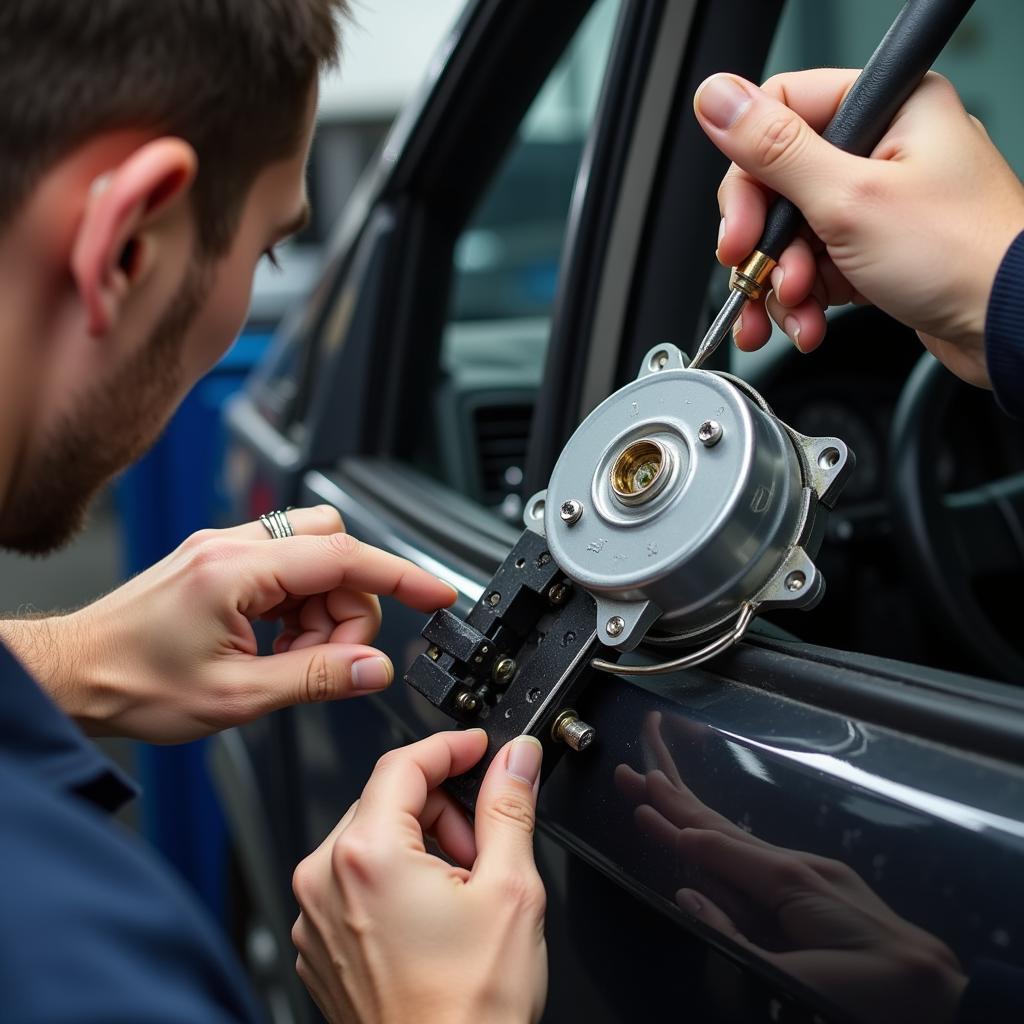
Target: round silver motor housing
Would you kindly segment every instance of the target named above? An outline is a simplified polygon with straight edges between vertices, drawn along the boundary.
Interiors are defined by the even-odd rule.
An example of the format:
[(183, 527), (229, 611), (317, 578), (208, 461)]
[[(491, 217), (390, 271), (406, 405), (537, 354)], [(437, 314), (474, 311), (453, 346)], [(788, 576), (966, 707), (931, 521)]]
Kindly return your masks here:
[(821, 598), (824, 582), (810, 558), (822, 532), (814, 529), (818, 505), (833, 498), (854, 460), (844, 443), (834, 438), (803, 438), (781, 423), (755, 393), (721, 374), (685, 368), (685, 356), (673, 346), (662, 344), (646, 355), (639, 377), (599, 405), (571, 436), (554, 469), (547, 489), (526, 503), (525, 522), (545, 535), (552, 555), (568, 577), (598, 599), (598, 628), (606, 645), (631, 650), (656, 621), (658, 631), (699, 639), (725, 627), (750, 600), (760, 608), (786, 603), (808, 608)]

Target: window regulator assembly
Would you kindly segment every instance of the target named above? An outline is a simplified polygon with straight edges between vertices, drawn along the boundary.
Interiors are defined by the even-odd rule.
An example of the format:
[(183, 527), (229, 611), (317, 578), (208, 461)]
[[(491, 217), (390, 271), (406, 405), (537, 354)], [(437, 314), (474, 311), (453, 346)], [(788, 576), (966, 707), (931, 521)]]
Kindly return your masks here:
[[(656, 675), (699, 665), (740, 641), (754, 616), (776, 607), (812, 608), (822, 597), (825, 582), (813, 561), (824, 533), (825, 513), (833, 505), (854, 465), (854, 455), (838, 437), (804, 437), (777, 418), (757, 391), (731, 374), (687, 368), (683, 352), (665, 343), (645, 355), (638, 378), (605, 400), (580, 425), (560, 455), (546, 489), (527, 501), (524, 514), (526, 528), (464, 621), (447, 609), (435, 612), (422, 632), (429, 646), (410, 666), (405, 681), (459, 723), (484, 727), (490, 739), (487, 758), (469, 774), (451, 782), (461, 798), (471, 805), (486, 763), (507, 740), (524, 733), (537, 736), (546, 747), (545, 770), (552, 768), (559, 750), (587, 748), (595, 733), (572, 708), (583, 687), (599, 674)], [(646, 641), (676, 655), (652, 664), (618, 664), (619, 657)]]
[[(572, 708), (584, 686), (600, 674), (654, 675), (699, 665), (740, 641), (755, 616), (776, 607), (811, 609), (823, 596), (824, 581), (813, 560), (823, 538), (825, 514), (833, 505), (854, 465), (854, 455), (839, 438), (803, 436), (778, 419), (758, 392), (736, 377), (700, 368), (727, 334), (746, 301), (760, 298), (773, 267), (803, 221), (796, 207), (781, 197), (772, 205), (755, 252), (732, 274), (730, 295), (688, 366), (680, 349), (666, 343), (644, 356), (638, 377), (595, 408), (573, 434), (556, 463), (547, 488), (525, 503), (525, 530), (464, 621), (445, 609), (434, 614), (423, 631), (428, 646), (405, 674), (408, 683), (457, 722), (484, 727), (490, 740), (484, 760), (449, 786), (470, 807), (484, 771), (498, 749), (517, 734), (535, 735), (545, 746), (544, 771), (549, 773), (562, 750), (585, 750), (596, 734)], [(822, 134), (827, 141), (848, 152), (868, 157), (972, 5), (972, 0), (908, 0)], [(641, 644), (679, 650), (676, 656), (650, 664), (618, 664), (618, 658)]]

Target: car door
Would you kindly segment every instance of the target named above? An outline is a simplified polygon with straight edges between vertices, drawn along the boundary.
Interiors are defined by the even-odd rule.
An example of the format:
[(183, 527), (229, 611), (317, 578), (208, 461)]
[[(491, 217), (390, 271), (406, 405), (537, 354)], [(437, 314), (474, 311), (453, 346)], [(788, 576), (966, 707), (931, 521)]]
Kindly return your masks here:
[[(446, 46), (429, 87), (388, 140), (379, 167), (341, 226), (328, 271), (236, 420), (258, 439), (243, 453), (275, 500), (335, 504), (352, 533), (436, 572), (457, 587), (466, 613), (516, 538), (523, 497), (542, 487), (566, 438), (596, 402), (636, 374), (638, 354), (667, 339), (689, 350), (704, 324), (717, 218), (713, 192), (724, 168), (691, 119), (690, 98), (704, 75), (724, 67), (758, 79), (783, 4), (759, 4), (757, 24), (738, 33), (747, 4), (680, 0), (569, 0), (562, 4), (484, 0), (471, 6)], [(593, 682), (578, 709), (598, 734), (590, 750), (562, 758), (540, 796), (538, 859), (550, 898), (551, 993), (546, 1019), (910, 1020), (926, 991), (940, 1013), (955, 1010), (956, 984), (996, 964), (1011, 971), (1024, 965), (1016, 926), (1023, 908), (1017, 880), (1024, 852), (1024, 702), (1013, 687), (866, 654), (849, 654), (765, 632), (703, 668), (658, 678), (614, 677)], [(405, 686), (342, 706), (305, 707), (274, 719), (280, 805), (293, 854), (314, 846), (352, 801), (380, 752), (451, 723)], [(403, 667), (421, 650), (422, 617), (387, 601), (380, 645)], [(252, 424), (278, 379), (287, 379), (278, 434)]]

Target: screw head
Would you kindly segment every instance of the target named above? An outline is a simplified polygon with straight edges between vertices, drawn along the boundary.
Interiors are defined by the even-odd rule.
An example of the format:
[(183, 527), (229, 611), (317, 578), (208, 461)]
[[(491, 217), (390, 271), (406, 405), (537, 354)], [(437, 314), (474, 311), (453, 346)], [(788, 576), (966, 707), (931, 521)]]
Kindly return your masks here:
[(610, 637), (618, 637), (623, 633), (625, 626), (624, 619), (620, 616), (613, 616), (606, 621), (605, 630)]
[(560, 505), (560, 518), (568, 525), (574, 525), (581, 517), (583, 513), (583, 505), (577, 499), (569, 499)]
[(479, 701), (475, 694), (468, 690), (464, 690), (457, 695), (455, 699), (455, 705), (459, 710), (467, 713), (471, 713), (476, 711), (479, 705)]
[(501, 658), (496, 662), (492, 671), (492, 677), (495, 683), (500, 684), (506, 683), (510, 681), (516, 670), (516, 662), (511, 658), (506, 656)]
[(567, 601), (571, 592), (570, 586), (564, 582), (557, 582), (550, 587), (547, 593), (548, 600), (554, 607), (559, 607)]
[(788, 591), (795, 593), (803, 589), (806, 582), (806, 575), (801, 571), (793, 571), (785, 578), (785, 586)]
[(723, 429), (720, 423), (715, 420), (706, 420), (699, 426), (697, 436), (701, 443), (706, 447), (712, 447), (718, 443), (722, 438), (723, 434)]
[(501, 602), (501, 594), (496, 591), (489, 593), (487, 600), (488, 606), (495, 607)]

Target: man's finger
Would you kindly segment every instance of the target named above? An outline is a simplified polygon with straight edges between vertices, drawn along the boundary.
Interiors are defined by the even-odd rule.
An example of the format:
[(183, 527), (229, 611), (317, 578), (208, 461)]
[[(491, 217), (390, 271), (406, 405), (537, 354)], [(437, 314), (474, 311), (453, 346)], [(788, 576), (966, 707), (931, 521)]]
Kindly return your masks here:
[(734, 75), (718, 74), (706, 80), (695, 95), (694, 106), (699, 122), (713, 143), (736, 164), (758, 181), (793, 201), (813, 225), (815, 216), (838, 181), (849, 180), (858, 163), (869, 164), (868, 160), (847, 154), (823, 140), (798, 113), (752, 84)]
[(716, 254), (723, 266), (732, 267), (740, 263), (753, 251), (762, 232), (769, 203), (773, 194), (748, 174), (733, 163), (723, 179), (718, 192), (719, 207), (721, 216), (720, 233)]
[(520, 736), (504, 746), (493, 760), (482, 783), (476, 805), (475, 822), (478, 856), (473, 877), (499, 876), (506, 877), (535, 872), (533, 849), (536, 801), (543, 751), (540, 742), (534, 737)]
[(394, 669), (389, 659), (380, 651), (368, 646), (330, 643), (303, 649), (292, 649), (267, 656), (238, 655), (220, 664), (219, 671), (224, 683), (220, 699), (225, 704), (235, 693), (236, 713), (232, 718), (237, 721), (245, 721), (288, 706), (349, 698), (385, 689), (394, 678)]
[(266, 579), (268, 584), (255, 586), (248, 601), (243, 597), (242, 611), (252, 618), (279, 604), (287, 594), (306, 596), (328, 592), (341, 587), (394, 598), (415, 609), (426, 612), (450, 605), (458, 597), (455, 589), (407, 560), (362, 543), (343, 532), (324, 536), (297, 536), (268, 543), (244, 544), (235, 552), (224, 552), (238, 569), (244, 564), (249, 568), (245, 578), (260, 584)]
[(429, 795), (449, 777), (463, 773), (479, 761), (486, 749), (487, 735), (480, 729), (437, 733), (419, 742), (390, 751), (379, 761), (363, 791), (353, 827), (357, 826), (382, 843), (397, 842), (411, 837), (417, 845), (422, 846), (422, 830), (420, 819), (426, 808)]
[(471, 868), (477, 856), (476, 842), (472, 825), (459, 805), (441, 789), (435, 789), (429, 793), (420, 821), (423, 832), (432, 836), (444, 853), (464, 868)]

